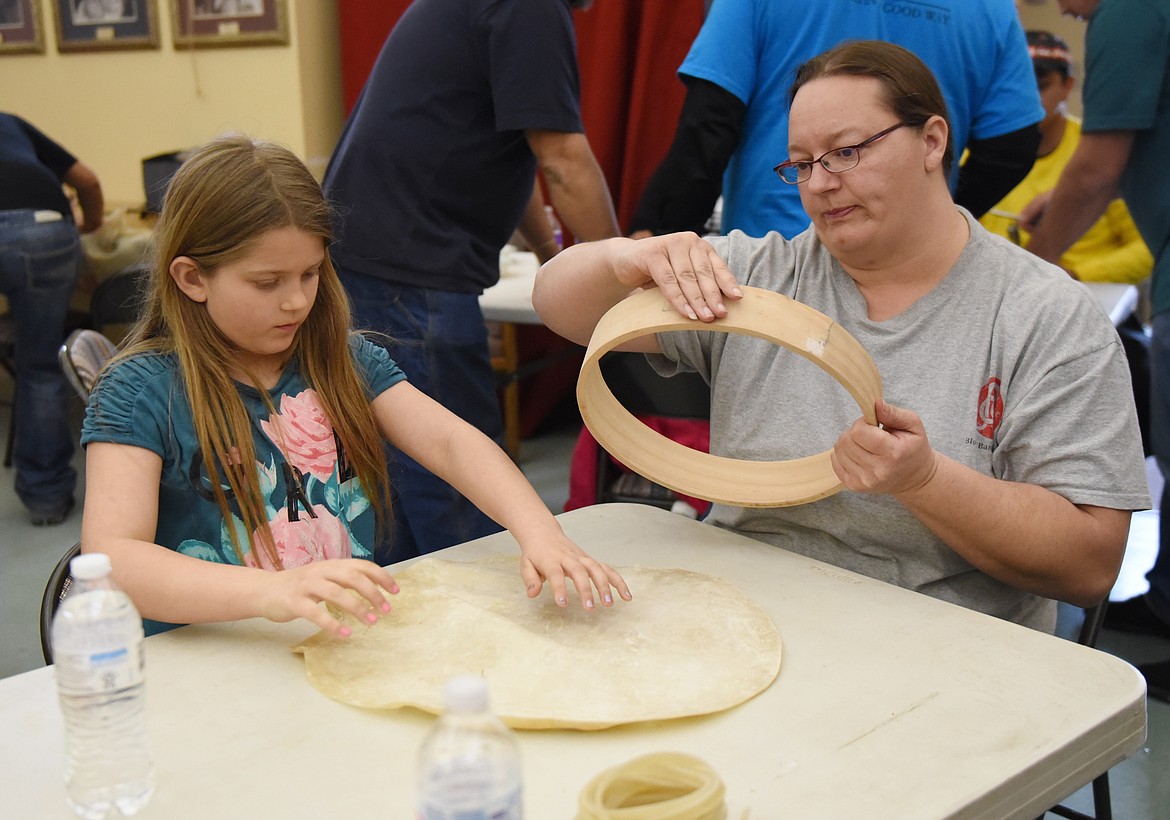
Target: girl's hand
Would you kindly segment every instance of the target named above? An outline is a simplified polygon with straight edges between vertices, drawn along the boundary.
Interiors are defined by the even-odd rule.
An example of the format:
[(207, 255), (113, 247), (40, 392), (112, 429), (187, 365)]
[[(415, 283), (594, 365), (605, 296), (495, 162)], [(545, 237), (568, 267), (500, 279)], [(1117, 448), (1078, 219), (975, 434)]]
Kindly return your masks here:
[(521, 543), (521, 575), (526, 585), (529, 598), (535, 598), (540, 594), (545, 581), (549, 582), (557, 605), (563, 607), (568, 605), (565, 577), (571, 578), (584, 609), (594, 609), (594, 586), (603, 605), (609, 607), (614, 604), (611, 589), (616, 589), (623, 600), (630, 601), (632, 597), (627, 584), (618, 572), (611, 567), (592, 558), (566, 536), (557, 530), (535, 540), (529, 539)]
[(644, 286), (651, 281), (658, 286), (667, 300), (682, 315), (707, 322), (727, 316), (724, 298), (740, 299), (742, 292), (734, 275), (709, 243), (692, 233), (686, 232), (646, 238), (631, 243), (612, 261), (616, 279), (632, 288)]
[(350, 614), (360, 622), (372, 625), (380, 615), (388, 614), (391, 608), (381, 590), (394, 594), (400, 590), (393, 578), (385, 569), (370, 561), (361, 559), (331, 559), (277, 572), (264, 571), (259, 603), (261, 615), (275, 622), (287, 622), (299, 617), (312, 622), (322, 629), (340, 637), (348, 637), (352, 631), (318, 604), (322, 602), (331, 603)]

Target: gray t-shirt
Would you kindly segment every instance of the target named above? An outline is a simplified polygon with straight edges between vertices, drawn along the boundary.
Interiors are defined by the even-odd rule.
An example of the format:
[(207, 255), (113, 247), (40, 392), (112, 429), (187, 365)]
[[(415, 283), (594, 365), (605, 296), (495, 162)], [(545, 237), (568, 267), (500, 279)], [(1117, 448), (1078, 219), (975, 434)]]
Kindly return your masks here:
[[(989, 233), (967, 215), (972, 237), (946, 279), (901, 314), (882, 322), (868, 320), (866, 303), (857, 286), (810, 229), (789, 242), (773, 232), (760, 240), (735, 232), (712, 243), (742, 283), (785, 294), (832, 317), (870, 352), (882, 377), (884, 399), (919, 414), (934, 449), (988, 476), (1043, 486), (1075, 503), (1130, 510), (1147, 508), (1150, 502), (1125, 354), (1111, 322), (1085, 288), (1061, 270)], [(1014, 588), (979, 571), (939, 539), (891, 496), (846, 492), (796, 507), (760, 509), (715, 505), (708, 522), (859, 573), (1042, 630), (1054, 630), (1055, 603)], [(751, 336), (689, 331), (658, 334), (664, 357), (652, 357), (661, 373), (695, 368), (712, 384), (711, 452), (727, 457), (754, 460), (789, 460), (826, 450), (861, 415), (855, 401), (836, 380), (797, 354)]]

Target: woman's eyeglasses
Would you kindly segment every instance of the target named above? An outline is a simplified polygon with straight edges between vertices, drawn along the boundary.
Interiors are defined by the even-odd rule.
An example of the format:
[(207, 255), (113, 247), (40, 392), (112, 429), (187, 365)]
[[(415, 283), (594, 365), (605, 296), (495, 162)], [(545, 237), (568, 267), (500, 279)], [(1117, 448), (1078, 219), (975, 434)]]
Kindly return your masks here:
[(858, 144), (836, 148), (826, 152), (815, 160), (801, 161), (788, 160), (775, 166), (773, 170), (783, 182), (795, 185), (806, 181), (811, 177), (814, 164), (819, 163), (829, 172), (836, 174), (855, 168), (859, 163), (862, 149), (898, 129), (910, 123), (902, 121), (871, 136)]

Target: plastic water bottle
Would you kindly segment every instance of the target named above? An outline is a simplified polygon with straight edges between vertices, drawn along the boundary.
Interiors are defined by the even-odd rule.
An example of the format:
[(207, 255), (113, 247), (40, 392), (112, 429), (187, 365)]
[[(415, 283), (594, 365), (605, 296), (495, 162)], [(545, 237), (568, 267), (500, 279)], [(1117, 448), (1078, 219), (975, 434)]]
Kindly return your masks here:
[(518, 820), (523, 817), (521, 772), (519, 748), (515, 735), (491, 712), (486, 681), (479, 676), (461, 676), (449, 680), (444, 688), (444, 712), (421, 746), (418, 764), (418, 819), (425, 820)]
[(128, 817), (138, 812), (149, 800), (153, 792), (153, 767), (145, 723), (143, 661), (143, 629), (141, 619), (129, 598), (113, 584), (109, 557), (93, 552), (71, 559), (70, 568), (74, 583), (54, 616), (51, 635), (59, 698), (66, 729), (66, 790), (68, 802), (82, 818), (104, 818), (118, 813)]

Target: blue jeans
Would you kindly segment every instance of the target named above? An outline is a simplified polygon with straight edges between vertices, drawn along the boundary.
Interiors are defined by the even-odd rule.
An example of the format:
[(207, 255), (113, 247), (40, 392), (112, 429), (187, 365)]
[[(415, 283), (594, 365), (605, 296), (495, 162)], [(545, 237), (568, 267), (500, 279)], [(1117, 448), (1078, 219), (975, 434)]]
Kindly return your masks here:
[(36, 223), (33, 210), (0, 211), (0, 289), (7, 297), (15, 325), (16, 402), (14, 407), (16, 431), (13, 459), (16, 470), (15, 489), (24, 504), (35, 513), (56, 511), (71, 501), (77, 478), (71, 463), (75, 444), (68, 418), (69, 388), (58, 362), (58, 350), (63, 340), (69, 303), (79, 273), (82, 256), (78, 230), (70, 220)]
[[(366, 275), (338, 272), (352, 303), (355, 328), (373, 330), (389, 338), (375, 338), (406, 373), (409, 383), (501, 444), (503, 437), (503, 424), (487, 342), (487, 332), (477, 295), (399, 286)], [(392, 487), (394, 523), (391, 542), (381, 545), (374, 558), (381, 564), (397, 562), (499, 531), (500, 527), (451, 486), (395, 448), (391, 447), (390, 476)]]
[(1168, 480), (1162, 494), (1161, 503), (1159, 550), (1155, 564), (1145, 576), (1151, 588), (1145, 599), (1152, 610), (1164, 621), (1170, 622), (1170, 311), (1163, 311), (1152, 318), (1152, 335), (1150, 357), (1150, 382), (1151, 403), (1150, 428), (1152, 448), (1163, 477)]

